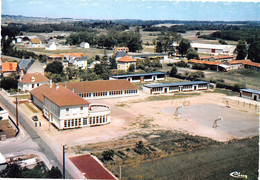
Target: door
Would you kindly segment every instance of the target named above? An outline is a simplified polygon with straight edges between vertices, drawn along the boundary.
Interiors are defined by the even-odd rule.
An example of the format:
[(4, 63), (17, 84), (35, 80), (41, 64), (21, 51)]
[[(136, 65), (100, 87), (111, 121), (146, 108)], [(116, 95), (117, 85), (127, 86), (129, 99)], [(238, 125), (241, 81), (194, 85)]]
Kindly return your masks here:
[(198, 89), (197, 88), (197, 86), (194, 86), (194, 90)]
[(254, 100), (257, 101), (257, 95), (254, 95)]
[(165, 87), (164, 92), (167, 93), (167, 88), (166, 89)]
[(179, 87), (179, 92), (182, 92), (182, 87)]
[(153, 75), (153, 81), (155, 81), (155, 77)]

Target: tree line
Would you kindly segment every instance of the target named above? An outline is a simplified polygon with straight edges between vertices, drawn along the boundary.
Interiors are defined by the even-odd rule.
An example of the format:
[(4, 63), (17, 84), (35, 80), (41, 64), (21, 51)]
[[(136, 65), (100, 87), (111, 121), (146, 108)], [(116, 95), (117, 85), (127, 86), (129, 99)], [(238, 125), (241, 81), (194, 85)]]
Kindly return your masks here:
[(111, 49), (115, 46), (124, 46), (128, 47), (131, 52), (134, 52), (142, 49), (142, 42), (139, 27), (136, 27), (135, 31), (133, 33), (132, 31), (126, 32), (121, 32), (114, 30), (109, 30), (107, 34), (98, 34), (90, 32), (85, 32), (73, 33), (69, 36), (67, 37), (66, 42), (69, 44), (73, 45), (77, 45), (81, 43), (82, 42), (88, 42), (93, 46), (98, 46), (98, 47)]

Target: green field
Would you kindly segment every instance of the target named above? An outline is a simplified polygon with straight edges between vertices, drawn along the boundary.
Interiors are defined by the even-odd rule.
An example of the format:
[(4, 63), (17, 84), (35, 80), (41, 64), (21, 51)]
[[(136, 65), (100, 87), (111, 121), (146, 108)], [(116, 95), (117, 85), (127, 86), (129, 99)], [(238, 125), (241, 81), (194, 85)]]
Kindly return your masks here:
[(197, 180), (206, 179), (234, 179), (229, 176), (230, 172), (237, 171), (244, 175), (248, 175), (248, 179), (257, 179), (258, 175), (258, 158), (259, 154), (258, 145), (259, 137), (253, 137), (255, 138), (241, 140), (229, 143), (217, 145), (177, 154), (156, 160), (142, 161), (137, 161), (133, 164), (127, 165), (122, 166), (122, 179), (193, 179), (199, 179)]

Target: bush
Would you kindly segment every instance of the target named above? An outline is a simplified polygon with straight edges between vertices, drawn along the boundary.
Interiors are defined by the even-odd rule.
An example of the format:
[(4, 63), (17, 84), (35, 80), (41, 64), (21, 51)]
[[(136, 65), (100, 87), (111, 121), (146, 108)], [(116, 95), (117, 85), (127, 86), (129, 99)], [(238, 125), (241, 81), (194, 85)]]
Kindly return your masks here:
[[(176, 63), (175, 62), (175, 66), (182, 67), (187, 67), (188, 66), (187, 63), (186, 63), (182, 60), (180, 61)], [(167, 63), (167, 65), (168, 65), (168, 64)]]
[(193, 64), (192, 67), (192, 69), (204, 70), (208, 68), (207, 67), (205, 64)]
[(106, 150), (108, 151), (103, 151), (102, 155), (102, 159), (106, 161), (114, 160), (113, 159), (115, 153), (114, 150)]
[(177, 73), (177, 69), (176, 66), (172, 66), (171, 70), (169, 74), (170, 77), (174, 77)]

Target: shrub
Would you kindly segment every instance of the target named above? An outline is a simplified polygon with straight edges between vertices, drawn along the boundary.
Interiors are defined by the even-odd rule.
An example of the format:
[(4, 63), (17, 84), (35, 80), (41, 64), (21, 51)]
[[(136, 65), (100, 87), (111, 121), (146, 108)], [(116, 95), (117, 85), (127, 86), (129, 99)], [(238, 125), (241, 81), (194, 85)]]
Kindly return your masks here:
[(115, 154), (114, 150), (106, 150), (108, 151), (103, 151), (102, 155), (102, 159), (106, 161), (113, 160), (114, 154)]
[(171, 70), (169, 74), (170, 77), (174, 77), (177, 73), (177, 69), (176, 66), (172, 66)]
[(192, 69), (204, 70), (208, 68), (207, 67), (205, 64), (193, 64), (192, 67)]

